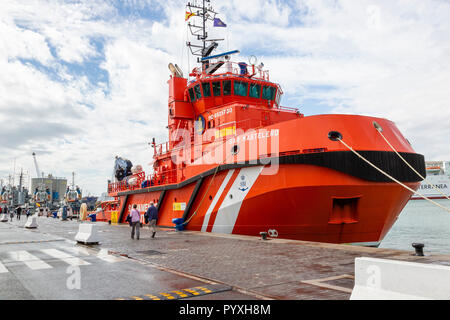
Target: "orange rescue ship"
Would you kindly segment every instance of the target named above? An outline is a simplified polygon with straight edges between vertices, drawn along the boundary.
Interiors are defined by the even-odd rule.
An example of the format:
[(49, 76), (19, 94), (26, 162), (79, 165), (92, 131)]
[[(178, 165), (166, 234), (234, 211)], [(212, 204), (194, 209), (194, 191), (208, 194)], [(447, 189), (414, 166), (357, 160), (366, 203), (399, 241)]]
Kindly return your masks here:
[[(305, 116), (296, 109), (281, 106), (280, 102), (283, 92), (279, 84), (269, 81), (269, 73), (253, 59), (249, 64), (232, 62), (230, 58), (239, 51), (210, 55), (217, 46), (216, 40), (208, 40), (206, 29), (189, 23), (192, 32), (202, 41), (202, 45), (188, 44), (200, 64), (185, 78), (177, 65), (170, 65), (168, 116), (169, 141), (162, 144), (151, 143), (154, 150), (153, 173), (146, 176), (143, 171), (108, 184), (108, 193), (118, 201), (119, 222), (124, 222), (134, 203), (143, 215), (151, 201), (159, 208), (158, 226), (199, 231), (259, 236), (262, 231), (273, 237), (321, 242), (377, 245), (387, 233), (410, 198), (411, 192), (393, 181), (357, 157), (342, 141), (385, 172), (414, 190), (419, 187), (421, 179), (402, 162), (376, 130), (381, 129), (384, 136), (401, 155), (417, 170), (425, 175), (424, 157), (416, 153), (393, 122), (385, 119), (358, 115), (325, 115)], [(210, 8), (189, 3), (186, 10), (197, 14), (191, 17), (201, 19), (204, 26), (216, 19), (216, 13)]]

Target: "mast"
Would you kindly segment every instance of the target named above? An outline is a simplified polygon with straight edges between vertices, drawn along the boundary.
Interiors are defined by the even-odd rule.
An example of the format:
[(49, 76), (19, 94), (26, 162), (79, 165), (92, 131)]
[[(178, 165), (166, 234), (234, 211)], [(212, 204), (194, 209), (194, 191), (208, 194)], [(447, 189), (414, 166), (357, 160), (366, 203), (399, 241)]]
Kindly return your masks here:
[[(194, 23), (188, 22), (188, 26), (191, 33), (199, 41), (201, 41), (201, 44), (194, 44), (189, 41), (185, 44), (189, 47), (192, 55), (197, 56), (197, 62), (201, 62), (201, 58), (209, 56), (213, 50), (215, 50), (218, 46), (218, 41), (222, 41), (225, 39), (208, 39), (207, 24), (208, 21), (214, 21), (217, 14), (212, 7), (209, 0), (201, 0), (201, 5), (199, 5), (197, 0), (194, 0), (193, 4), (189, 1), (186, 7), (186, 14), (190, 13), (193, 15), (187, 19), (189, 20), (194, 18)], [(201, 24), (199, 25), (195, 23), (196, 18), (201, 18)], [(203, 66), (208, 65), (207, 61), (202, 62)]]

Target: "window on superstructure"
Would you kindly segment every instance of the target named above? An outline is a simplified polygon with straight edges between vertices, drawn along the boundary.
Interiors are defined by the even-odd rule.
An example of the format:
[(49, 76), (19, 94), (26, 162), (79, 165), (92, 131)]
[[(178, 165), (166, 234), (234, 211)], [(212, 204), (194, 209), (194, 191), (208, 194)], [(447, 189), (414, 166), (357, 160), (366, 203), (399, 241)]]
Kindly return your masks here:
[(202, 83), (203, 95), (205, 97), (210, 97), (211, 95), (211, 91), (210, 82), (204, 82), (206, 83)]
[(249, 96), (255, 98), (260, 98), (261, 89), (261, 85), (257, 84), (253, 83), (255, 84), (251, 84), (250, 87)]
[(194, 87), (194, 91), (195, 93), (196, 99), (201, 99), (202, 95), (201, 97), (201, 92), (200, 85), (198, 84)]
[(262, 98), (268, 100), (273, 100), (275, 96), (275, 87), (269, 86), (265, 86), (263, 87)]
[(234, 94), (240, 96), (247, 96), (248, 83), (246, 82), (238, 81), (234, 81)]
[(231, 95), (231, 80), (226, 80), (228, 81), (223, 81), (223, 94), (224, 96)]
[(281, 95), (280, 90), (277, 90), (275, 101), (275, 104), (278, 106), (280, 106)]
[(194, 102), (195, 100), (195, 95), (193, 89), (194, 88), (190, 88), (189, 90), (189, 94), (191, 102)]
[(217, 82), (212, 82), (212, 85), (213, 95), (216, 97), (221, 95), (221, 82), (219, 81)]

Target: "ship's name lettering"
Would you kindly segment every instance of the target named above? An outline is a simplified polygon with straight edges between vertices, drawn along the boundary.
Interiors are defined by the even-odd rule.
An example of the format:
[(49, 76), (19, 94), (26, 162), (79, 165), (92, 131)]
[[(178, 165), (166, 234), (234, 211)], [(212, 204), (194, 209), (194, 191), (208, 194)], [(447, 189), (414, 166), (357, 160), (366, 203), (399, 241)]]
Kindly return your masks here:
[[(147, 204), (137, 204), (137, 208), (136, 209), (140, 212), (146, 212), (149, 206), (149, 204), (145, 203)], [(129, 213), (130, 211), (131, 213), (132, 207), (131, 203), (128, 207)]]
[(208, 121), (212, 120), (227, 114), (231, 114), (233, 110), (233, 108), (229, 108), (222, 110), (209, 116), (208, 117)]
[(425, 184), (427, 185), (422, 185), (421, 184), (420, 189), (432, 189), (433, 187), (436, 188), (440, 189), (444, 189), (448, 188), (447, 184), (438, 184), (431, 186), (433, 185)]
[(242, 142), (255, 140), (260, 139), (265, 139), (273, 137), (277, 137), (279, 134), (279, 129), (273, 129), (269, 130), (266, 130), (243, 135), (238, 137), (229, 139), (228, 142), (229, 144), (233, 144)]

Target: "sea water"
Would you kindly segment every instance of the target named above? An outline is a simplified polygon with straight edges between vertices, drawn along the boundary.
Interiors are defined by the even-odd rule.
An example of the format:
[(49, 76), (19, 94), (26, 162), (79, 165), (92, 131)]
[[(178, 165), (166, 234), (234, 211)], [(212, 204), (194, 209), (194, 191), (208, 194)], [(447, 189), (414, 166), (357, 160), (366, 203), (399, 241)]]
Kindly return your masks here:
[[(450, 213), (437, 206), (425, 200), (411, 200), (405, 207), (391, 229), (380, 244), (379, 248), (388, 248), (414, 251), (411, 244), (416, 242), (425, 244), (424, 253), (439, 253), (450, 254)], [(444, 199), (440, 200), (432, 200), (445, 207), (450, 208), (450, 200)]]

